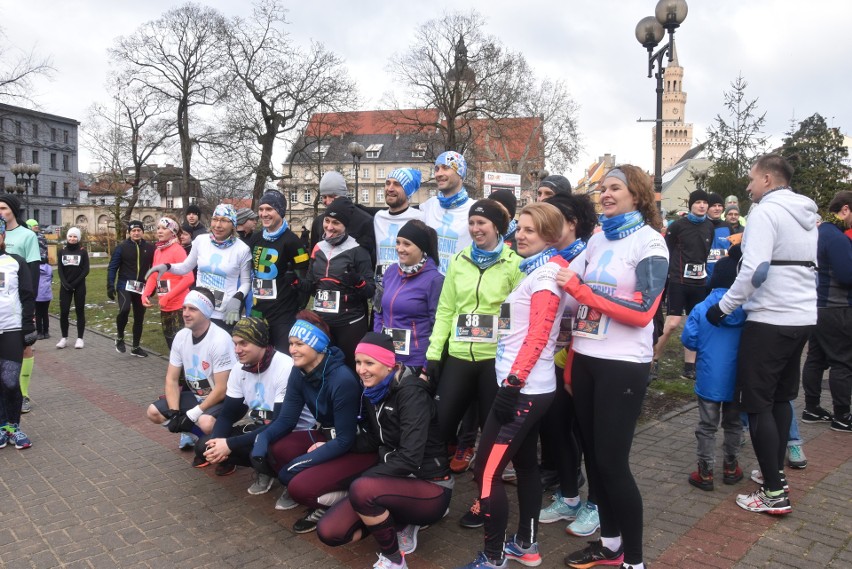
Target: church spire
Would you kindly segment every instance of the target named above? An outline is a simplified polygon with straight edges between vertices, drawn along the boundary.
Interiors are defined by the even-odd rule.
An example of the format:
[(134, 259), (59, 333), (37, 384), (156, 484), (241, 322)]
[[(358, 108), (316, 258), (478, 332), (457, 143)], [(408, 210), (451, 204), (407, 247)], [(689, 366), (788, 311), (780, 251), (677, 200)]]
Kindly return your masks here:
[(672, 44), (671, 48), (672, 52), (672, 57), (671, 61), (668, 66), (671, 66), (680, 67), (677, 54), (676, 43), (675, 45), (673, 41)]

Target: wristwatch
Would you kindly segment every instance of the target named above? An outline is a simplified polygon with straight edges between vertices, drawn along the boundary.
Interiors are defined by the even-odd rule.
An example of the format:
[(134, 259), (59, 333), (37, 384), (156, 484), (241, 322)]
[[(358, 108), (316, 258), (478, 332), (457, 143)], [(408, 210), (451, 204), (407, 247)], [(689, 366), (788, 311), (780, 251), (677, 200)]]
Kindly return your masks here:
[(510, 386), (515, 387), (523, 387), (523, 382), (519, 379), (517, 375), (513, 374), (509, 374), (506, 378), (505, 382)]

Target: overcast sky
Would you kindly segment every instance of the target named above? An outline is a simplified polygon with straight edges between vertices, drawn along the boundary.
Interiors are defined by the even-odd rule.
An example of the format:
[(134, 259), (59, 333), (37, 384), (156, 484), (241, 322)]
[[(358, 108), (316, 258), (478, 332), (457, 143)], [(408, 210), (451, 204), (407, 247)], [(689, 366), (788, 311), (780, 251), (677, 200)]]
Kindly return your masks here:
[[(364, 109), (376, 108), (384, 92), (395, 89), (386, 70), (389, 57), (407, 47), (416, 26), (449, 10), (475, 8), (487, 16), (487, 31), (500, 37), (508, 47), (523, 52), (537, 74), (565, 80), (580, 108), (578, 116), (584, 151), (569, 175), (573, 182), (581, 176), (586, 165), (605, 153), (616, 154), (617, 160), (652, 169), (651, 123), (637, 123), (637, 118), (652, 119), (655, 111), (655, 80), (647, 78), (647, 55), (634, 36), (635, 25), (642, 17), (653, 14), (656, 0), (470, 0), (419, 2), (380, 0), (310, 2), (285, 0), (294, 39), (303, 44), (316, 39), (344, 58), (359, 87)], [(748, 98), (757, 98), (767, 118), (766, 132), (778, 144), (794, 118), (799, 121), (817, 112), (847, 135), (852, 129), (850, 56), (852, 52), (852, 3), (842, 0), (822, 0), (810, 3), (799, 0), (689, 0), (689, 15), (676, 35), (679, 60), (685, 70), (684, 89), (688, 94), (685, 120), (694, 124), (695, 142), (702, 141), (716, 114), (722, 112), (723, 92), (740, 72), (748, 82)], [(40, 81), (34, 98), (43, 111), (84, 121), (89, 105), (104, 98), (103, 86), (108, 65), (107, 50), (119, 35), (131, 33), (141, 24), (180, 4), (172, 0), (129, 1), (125, 0), (0, 0), (0, 22), (10, 43), (52, 58), (56, 72), (52, 81)], [(228, 16), (249, 14), (250, 2), (243, 0), (203, 0)], [(80, 148), (79, 170), (86, 171), (92, 158), (86, 149)]]

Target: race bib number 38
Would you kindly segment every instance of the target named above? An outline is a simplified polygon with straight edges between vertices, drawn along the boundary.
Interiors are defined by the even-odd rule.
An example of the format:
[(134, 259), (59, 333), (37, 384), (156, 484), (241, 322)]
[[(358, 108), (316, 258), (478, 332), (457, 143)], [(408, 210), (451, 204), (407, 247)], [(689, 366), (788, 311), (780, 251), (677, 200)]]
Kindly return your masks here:
[(457, 341), (470, 342), (496, 342), (497, 338), (496, 321), (496, 316), (492, 315), (470, 314), (459, 314), (457, 318), (456, 325), (454, 331), (454, 336)]

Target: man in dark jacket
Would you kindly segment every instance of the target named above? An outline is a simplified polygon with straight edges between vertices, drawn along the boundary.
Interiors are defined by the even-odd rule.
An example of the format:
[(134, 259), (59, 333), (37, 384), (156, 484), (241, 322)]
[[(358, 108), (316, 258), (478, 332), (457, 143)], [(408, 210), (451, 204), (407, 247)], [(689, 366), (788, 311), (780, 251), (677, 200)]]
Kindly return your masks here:
[(182, 227), (183, 231), (189, 234), (193, 240), (196, 236), (209, 232), (200, 220), (201, 210), (197, 204), (190, 204), (185, 211), (185, 222)]
[(138, 357), (147, 357), (147, 354), (140, 346), (146, 308), (143, 305), (141, 296), (144, 289), (145, 275), (152, 265), (154, 250), (154, 246), (143, 239), (143, 224), (135, 219), (128, 224), (129, 238), (118, 245), (113, 253), (108, 267), (107, 292), (110, 300), (115, 300), (117, 294), (119, 310), (116, 320), (117, 328), (117, 336), (115, 342), (116, 352), (126, 353), (124, 333), (132, 307), (134, 320), (133, 329), (133, 340), (131, 354)]
[[(319, 190), (321, 202), (327, 208), (333, 201), (342, 200), (339, 205), (344, 204), (351, 208), (350, 223), (347, 227), (347, 233), (353, 237), (370, 255), (372, 267), (376, 266), (376, 255), (375, 236), (372, 216), (361, 208), (355, 206), (347, 196), (348, 192), (344, 177), (337, 171), (329, 171), (324, 174), (320, 182)], [(318, 215), (313, 221), (310, 233), (310, 253), (318, 242), (323, 239), (323, 215)]]

